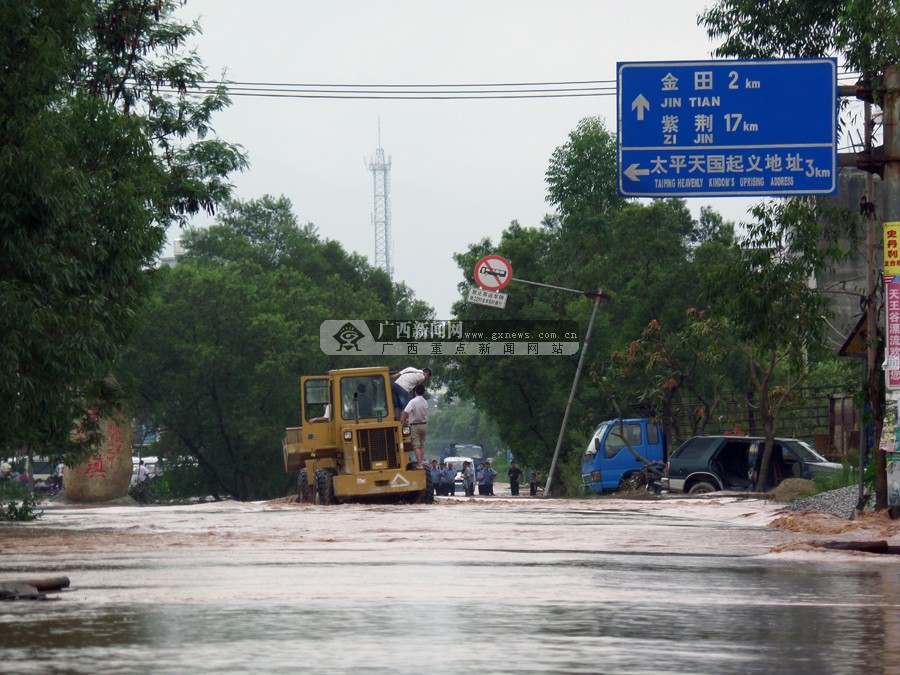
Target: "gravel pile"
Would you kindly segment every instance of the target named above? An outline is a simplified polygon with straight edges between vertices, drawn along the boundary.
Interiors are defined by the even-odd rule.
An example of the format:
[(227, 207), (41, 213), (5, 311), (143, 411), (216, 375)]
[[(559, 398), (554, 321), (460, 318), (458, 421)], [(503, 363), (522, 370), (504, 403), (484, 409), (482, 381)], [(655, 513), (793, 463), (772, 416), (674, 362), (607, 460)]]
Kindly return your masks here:
[(851, 519), (858, 500), (859, 490), (858, 486), (852, 486), (821, 493), (792, 502), (786, 506), (786, 510), (793, 511), (809, 511), (814, 510), (828, 513), (843, 518)]

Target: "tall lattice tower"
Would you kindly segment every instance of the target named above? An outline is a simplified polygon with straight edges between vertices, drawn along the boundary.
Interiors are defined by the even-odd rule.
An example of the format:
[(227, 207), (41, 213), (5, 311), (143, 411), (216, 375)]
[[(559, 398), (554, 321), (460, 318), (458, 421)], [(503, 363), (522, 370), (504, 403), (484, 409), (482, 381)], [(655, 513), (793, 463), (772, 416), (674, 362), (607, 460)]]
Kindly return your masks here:
[(391, 278), (393, 274), (393, 245), (391, 233), (390, 180), (391, 158), (385, 159), (384, 149), (381, 147), (380, 124), (379, 120), (378, 131), (379, 146), (375, 153), (375, 158), (368, 161), (368, 169), (373, 173), (374, 189), (374, 212), (372, 218), (374, 226), (375, 247), (374, 266), (384, 269)]

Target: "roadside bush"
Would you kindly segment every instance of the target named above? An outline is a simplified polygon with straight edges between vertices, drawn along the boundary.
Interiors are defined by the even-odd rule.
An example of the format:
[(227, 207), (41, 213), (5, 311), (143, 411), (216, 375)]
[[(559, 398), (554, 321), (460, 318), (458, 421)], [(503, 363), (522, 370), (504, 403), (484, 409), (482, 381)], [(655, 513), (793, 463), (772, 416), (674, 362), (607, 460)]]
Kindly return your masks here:
[[(565, 496), (574, 497), (582, 496), (580, 488), (582, 483), (581, 462), (582, 452), (573, 450), (566, 457), (564, 454), (557, 466), (557, 472), (562, 474), (562, 485)], [(554, 479), (554, 483), (551, 487), (551, 492), (556, 495), (561, 494), (560, 486)], [(543, 486), (546, 482), (546, 474), (543, 474), (541, 484)], [(592, 494), (582, 495), (585, 496), (593, 496)]]
[(36, 496), (27, 488), (19, 488), (26, 491), (23, 497), (15, 501), (9, 501), (6, 507), (0, 505), (0, 521), (14, 521), (23, 522), (32, 521), (38, 519), (42, 516), (43, 512), (36, 510), (37, 502)]
[(167, 463), (165, 472), (160, 475), (131, 486), (128, 494), (139, 503), (144, 504), (188, 501), (205, 498), (211, 494), (215, 494), (215, 490), (209, 485), (205, 475), (200, 468), (188, 462), (183, 463)]
[(844, 461), (842, 471), (818, 476), (813, 479), (813, 488), (812, 495), (852, 486), (858, 484), (858, 473), (856, 467)]

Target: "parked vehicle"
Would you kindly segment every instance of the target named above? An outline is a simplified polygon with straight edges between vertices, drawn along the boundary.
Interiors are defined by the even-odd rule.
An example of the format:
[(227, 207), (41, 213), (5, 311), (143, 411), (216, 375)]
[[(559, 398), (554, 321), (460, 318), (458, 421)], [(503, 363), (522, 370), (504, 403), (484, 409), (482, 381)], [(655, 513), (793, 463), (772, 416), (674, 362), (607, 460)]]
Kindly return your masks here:
[[(671, 454), (661, 484), (662, 488), (674, 492), (684, 492), (693, 494), (720, 491), (738, 491), (755, 490), (766, 440), (760, 437), (712, 436), (698, 436), (689, 439)], [(786, 478), (794, 477), (810, 479), (816, 476), (842, 470), (842, 466), (827, 460), (806, 442), (796, 439), (775, 438), (767, 483), (767, 487), (774, 487)]]
[(652, 488), (654, 484), (652, 480), (653, 472), (647, 470), (648, 463), (662, 469), (666, 454), (665, 438), (660, 425), (649, 419), (637, 418), (605, 421), (598, 425), (582, 457), (582, 483), (580, 488), (583, 493), (600, 493), (617, 490), (627, 484), (640, 488)]
[(439, 461), (443, 462), (452, 461), (454, 457), (462, 457), (476, 463), (482, 463), (485, 459), (484, 449), (482, 445), (474, 444), (454, 444), (442, 449)]
[(451, 464), (456, 471), (455, 480), (456, 491), (464, 491), (462, 471), (464, 462), (468, 461), (474, 470), (477, 466), (472, 457), (466, 456), (449, 456), (443, 459), (446, 464)]
[(393, 407), (388, 369), (384, 367), (332, 370), (323, 375), (301, 377), (301, 395), (302, 427), (286, 428), (283, 444), (284, 467), (287, 472), (299, 472), (298, 495), (303, 502), (315, 501), (325, 506), (348, 500), (374, 500), (403, 499), (426, 503), (433, 502), (434, 494), (430, 471), (417, 469), (408, 426), (401, 426)]

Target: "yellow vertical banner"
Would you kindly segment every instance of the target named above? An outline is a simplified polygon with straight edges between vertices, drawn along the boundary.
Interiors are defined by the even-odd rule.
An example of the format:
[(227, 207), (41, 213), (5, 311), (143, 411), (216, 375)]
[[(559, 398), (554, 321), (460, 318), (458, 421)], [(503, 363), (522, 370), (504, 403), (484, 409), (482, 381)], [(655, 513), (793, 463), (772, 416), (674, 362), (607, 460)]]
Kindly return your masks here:
[(886, 222), (884, 225), (884, 274), (886, 283), (894, 276), (900, 275), (900, 222)]

